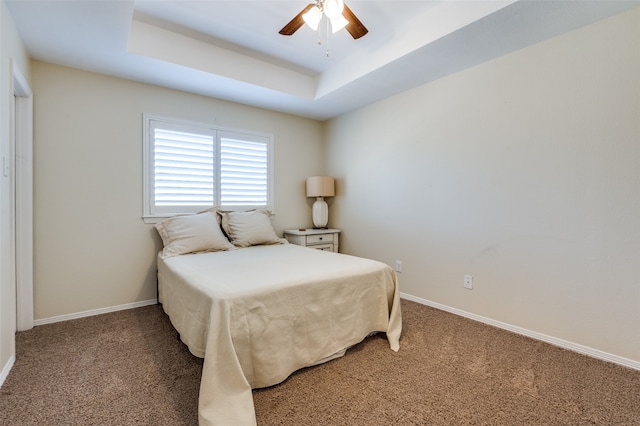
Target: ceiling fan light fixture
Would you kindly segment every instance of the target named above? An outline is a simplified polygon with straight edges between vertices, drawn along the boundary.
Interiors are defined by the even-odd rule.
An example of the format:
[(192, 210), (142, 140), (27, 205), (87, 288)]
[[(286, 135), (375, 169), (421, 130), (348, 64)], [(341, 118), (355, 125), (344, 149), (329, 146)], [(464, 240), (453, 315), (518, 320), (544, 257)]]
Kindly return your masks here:
[(318, 29), (319, 24), (322, 17), (322, 12), (317, 6), (313, 6), (309, 11), (302, 15), (304, 22), (311, 28), (315, 31)]
[(335, 33), (340, 30), (344, 28), (345, 26), (349, 24), (349, 22), (344, 16), (340, 15), (336, 18), (330, 18), (331, 25), (332, 29), (332, 32)]
[[(315, 0), (315, 3), (310, 3), (305, 7), (278, 32), (282, 35), (289, 36), (293, 35), (296, 31), (306, 24), (315, 31), (319, 31), (321, 22), (326, 17), (326, 25), (327, 29), (326, 33), (329, 33), (329, 24), (330, 22), (334, 34), (344, 28), (355, 39), (359, 39), (368, 33), (367, 29), (358, 18), (344, 2), (343, 0)], [(320, 33), (318, 40), (320, 44)]]
[(325, 14), (330, 20), (337, 19), (342, 15), (344, 8), (344, 4), (343, 0), (325, 0), (321, 3), (323, 3), (323, 10)]

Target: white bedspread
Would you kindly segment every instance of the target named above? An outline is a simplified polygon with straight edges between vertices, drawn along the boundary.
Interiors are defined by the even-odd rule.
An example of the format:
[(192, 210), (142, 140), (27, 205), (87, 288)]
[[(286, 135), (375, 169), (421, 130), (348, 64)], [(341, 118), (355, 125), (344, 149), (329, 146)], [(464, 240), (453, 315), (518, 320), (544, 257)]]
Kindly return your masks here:
[(398, 287), (394, 271), (387, 265), (376, 261), (340, 254), (315, 250), (291, 244), (267, 246), (257, 246), (230, 251), (184, 255), (158, 260), (159, 299), (182, 340), (193, 354), (204, 359), (199, 400), (199, 425), (256, 425), (251, 389), (275, 385), (286, 379), (291, 373), (361, 341), (373, 331), (386, 332), (391, 349), (397, 352), (402, 327)]

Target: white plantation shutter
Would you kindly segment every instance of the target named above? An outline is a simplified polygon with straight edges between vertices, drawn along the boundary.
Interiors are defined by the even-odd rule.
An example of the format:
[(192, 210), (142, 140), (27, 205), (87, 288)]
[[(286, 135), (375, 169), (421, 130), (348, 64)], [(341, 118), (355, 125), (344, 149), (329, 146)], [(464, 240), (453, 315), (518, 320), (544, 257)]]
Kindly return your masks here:
[(234, 131), (203, 125), (153, 117), (145, 115), (145, 174), (145, 205), (144, 218), (150, 220), (185, 213), (195, 213), (213, 206), (222, 206), (231, 210), (255, 207), (272, 207), (272, 136), (241, 131)]
[(231, 137), (225, 133), (220, 139), (220, 160), (221, 178), (220, 202), (221, 206), (230, 205), (263, 206), (267, 205), (268, 181), (268, 148), (266, 143), (262, 142), (244, 140)]
[(156, 206), (201, 206), (214, 205), (214, 140), (212, 136), (174, 131), (155, 128), (154, 133), (154, 190), (155, 198), (154, 202)]

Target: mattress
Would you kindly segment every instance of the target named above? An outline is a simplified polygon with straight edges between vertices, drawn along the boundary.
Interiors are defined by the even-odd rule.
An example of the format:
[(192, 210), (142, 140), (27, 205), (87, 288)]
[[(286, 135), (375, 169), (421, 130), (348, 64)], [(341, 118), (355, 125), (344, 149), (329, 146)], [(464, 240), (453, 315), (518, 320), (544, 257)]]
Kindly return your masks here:
[(402, 326), (398, 286), (395, 273), (388, 265), (373, 260), (307, 248), (290, 244), (251, 247), (227, 251), (182, 255), (158, 260), (158, 280), (159, 300), (181, 338), (193, 355), (204, 359), (199, 398), (199, 425), (256, 425), (252, 389), (270, 386), (280, 383), (296, 370), (319, 362), (361, 341), (372, 332), (385, 332), (391, 349), (397, 352)]

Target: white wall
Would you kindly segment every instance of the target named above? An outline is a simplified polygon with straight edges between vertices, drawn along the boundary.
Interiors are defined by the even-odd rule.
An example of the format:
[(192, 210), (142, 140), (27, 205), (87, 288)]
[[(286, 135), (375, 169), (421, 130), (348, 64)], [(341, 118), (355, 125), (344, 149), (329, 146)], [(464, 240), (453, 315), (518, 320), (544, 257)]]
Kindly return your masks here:
[(34, 100), (34, 275), (35, 319), (40, 320), (86, 311), (150, 300), (156, 298), (155, 257), (161, 243), (154, 226), (142, 222), (142, 114), (147, 113), (274, 134), (275, 163), (275, 216), (273, 220), (276, 231), (310, 225), (310, 209), (304, 196), (304, 181), (308, 175), (322, 173), (324, 165), (316, 160), (322, 157), (321, 122), (129, 81), (34, 61), (32, 65)]
[(13, 177), (14, 166), (12, 162), (13, 155), (11, 125), (12, 120), (11, 107), (13, 101), (12, 82), (12, 60), (16, 63), (27, 80), (29, 79), (29, 61), (25, 50), (19, 38), (13, 22), (3, 0), (0, 4), (0, 163), (3, 156), (10, 162), (9, 176), (0, 173), (0, 384), (2, 383), (10, 365), (15, 357), (16, 302), (15, 279), (15, 248), (12, 237), (14, 233), (14, 211), (15, 207), (13, 193), (14, 182)]
[[(401, 291), (416, 297), (628, 359), (640, 362), (640, 8), (439, 80), (330, 121), (327, 127), (327, 172), (338, 179), (338, 193), (330, 212), (330, 226), (342, 229), (341, 251), (380, 260), (390, 264), (402, 259)], [(474, 290), (463, 290), (464, 274), (474, 275)]]

